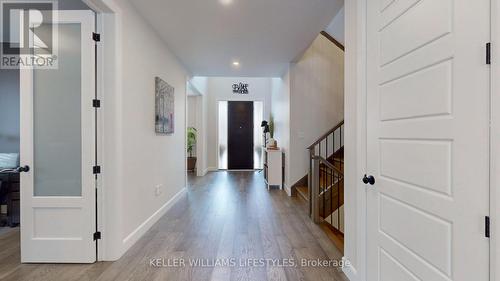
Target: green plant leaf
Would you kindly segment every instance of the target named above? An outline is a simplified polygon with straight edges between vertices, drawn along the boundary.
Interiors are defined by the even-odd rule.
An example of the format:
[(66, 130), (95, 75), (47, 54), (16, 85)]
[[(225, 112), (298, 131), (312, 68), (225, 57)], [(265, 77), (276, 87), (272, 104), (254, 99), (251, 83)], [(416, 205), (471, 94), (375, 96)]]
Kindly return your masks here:
[(274, 127), (275, 129), (274, 118), (272, 114), (271, 113), (269, 120), (269, 129), (270, 137), (273, 138), (274, 138)]
[(194, 148), (196, 144), (197, 132), (196, 128), (192, 127), (188, 127), (187, 130), (187, 151), (189, 154), (191, 158), (192, 156), (193, 148)]

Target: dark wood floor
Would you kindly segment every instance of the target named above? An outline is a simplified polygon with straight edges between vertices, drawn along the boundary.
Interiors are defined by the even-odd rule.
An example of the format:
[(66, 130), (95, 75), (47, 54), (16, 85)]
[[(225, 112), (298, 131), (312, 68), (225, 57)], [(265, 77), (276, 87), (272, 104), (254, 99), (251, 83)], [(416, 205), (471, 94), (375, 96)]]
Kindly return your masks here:
[[(189, 177), (188, 194), (151, 228), (118, 262), (101, 262), (89, 265), (57, 265), (19, 264), (19, 231), (15, 230), (0, 236), (0, 280), (121, 280), (253, 280), (257, 281), (272, 280), (303, 280), (320, 281), (347, 280), (338, 267), (304, 267), (300, 265), (303, 260), (339, 260), (342, 256), (322, 230), (307, 218), (305, 201), (296, 197), (290, 198), (281, 190), (266, 190), (261, 174), (254, 172), (215, 172), (201, 178)], [(297, 267), (275, 266), (239, 266), (240, 262), (254, 258), (283, 263), (285, 258), (290, 263), (298, 263)], [(220, 266), (198, 267), (189, 265), (189, 260), (204, 259), (209, 261), (233, 258), (237, 266)], [(149, 265), (152, 258), (164, 259), (165, 264), (169, 259), (180, 258), (186, 261), (186, 267), (154, 267)]]

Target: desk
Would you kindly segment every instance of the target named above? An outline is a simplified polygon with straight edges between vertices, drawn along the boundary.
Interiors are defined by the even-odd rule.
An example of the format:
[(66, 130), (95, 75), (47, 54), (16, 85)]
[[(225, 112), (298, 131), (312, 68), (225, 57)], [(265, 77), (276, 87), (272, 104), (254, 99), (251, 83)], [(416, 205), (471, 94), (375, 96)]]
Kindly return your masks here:
[(0, 205), (7, 205), (7, 224), (12, 227), (19, 225), (20, 221), (20, 178), (18, 173), (0, 173), (0, 179), (1, 183), (0, 190)]

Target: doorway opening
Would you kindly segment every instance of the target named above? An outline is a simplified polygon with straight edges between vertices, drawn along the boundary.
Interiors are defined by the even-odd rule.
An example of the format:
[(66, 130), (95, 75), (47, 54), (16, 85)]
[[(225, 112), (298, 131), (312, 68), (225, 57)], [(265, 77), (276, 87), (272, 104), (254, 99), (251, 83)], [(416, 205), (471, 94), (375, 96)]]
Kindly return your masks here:
[(187, 97), (186, 108), (187, 112), (186, 125), (186, 164), (188, 176), (201, 174), (203, 171), (200, 170), (201, 149), (203, 122), (203, 116), (202, 105), (204, 97), (194, 89), (194, 88), (189, 81), (187, 84)]
[(264, 144), (261, 127), (260, 126), (264, 116), (264, 106), (262, 101), (218, 101), (218, 170), (261, 170), (263, 167), (263, 148)]
[[(53, 69), (0, 69), (1, 84), (0, 111), (2, 115), (0, 125), (0, 243), (10, 243), (0, 247), (21, 255), (21, 262), (73, 262), (90, 263), (97, 260), (97, 241), (95, 237), (97, 221), (96, 167), (97, 155), (97, 113), (92, 101), (97, 98), (96, 75), (96, 49), (92, 34), (96, 29), (96, 13), (80, 0), (60, 2), (56, 10), (38, 10), (47, 24), (41, 25), (29, 34), (31, 43), (42, 44), (32, 37), (52, 32), (57, 39), (57, 67)], [(46, 50), (37, 46), (32, 48), (31, 55), (39, 57)], [(77, 251), (63, 251), (71, 247)], [(49, 14), (58, 15), (52, 18)]]

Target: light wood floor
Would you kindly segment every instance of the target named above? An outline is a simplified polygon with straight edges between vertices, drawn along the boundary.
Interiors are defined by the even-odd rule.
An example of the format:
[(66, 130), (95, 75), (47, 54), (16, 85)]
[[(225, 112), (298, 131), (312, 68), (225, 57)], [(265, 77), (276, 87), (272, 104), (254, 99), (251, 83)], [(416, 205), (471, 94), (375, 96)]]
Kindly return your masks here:
[[(20, 264), (19, 249), (19, 230), (14, 230), (0, 237), (0, 280), (65, 280), (170, 280), (174, 281), (185, 280), (303, 280), (320, 281), (347, 280), (338, 267), (300, 267), (301, 259), (314, 260), (339, 260), (341, 255), (322, 230), (307, 218), (305, 201), (296, 197), (288, 198), (284, 191), (266, 189), (261, 174), (254, 172), (215, 172), (201, 178), (189, 177), (188, 194), (151, 228), (118, 262), (101, 262), (89, 265), (72, 265)], [(189, 259), (216, 259), (218, 258), (234, 258), (237, 264), (248, 259), (287, 259), (300, 264), (296, 267), (273, 266), (195, 267), (189, 265)], [(149, 262), (153, 258), (161, 258), (165, 260), (182, 257), (187, 263), (185, 267), (152, 267)]]

